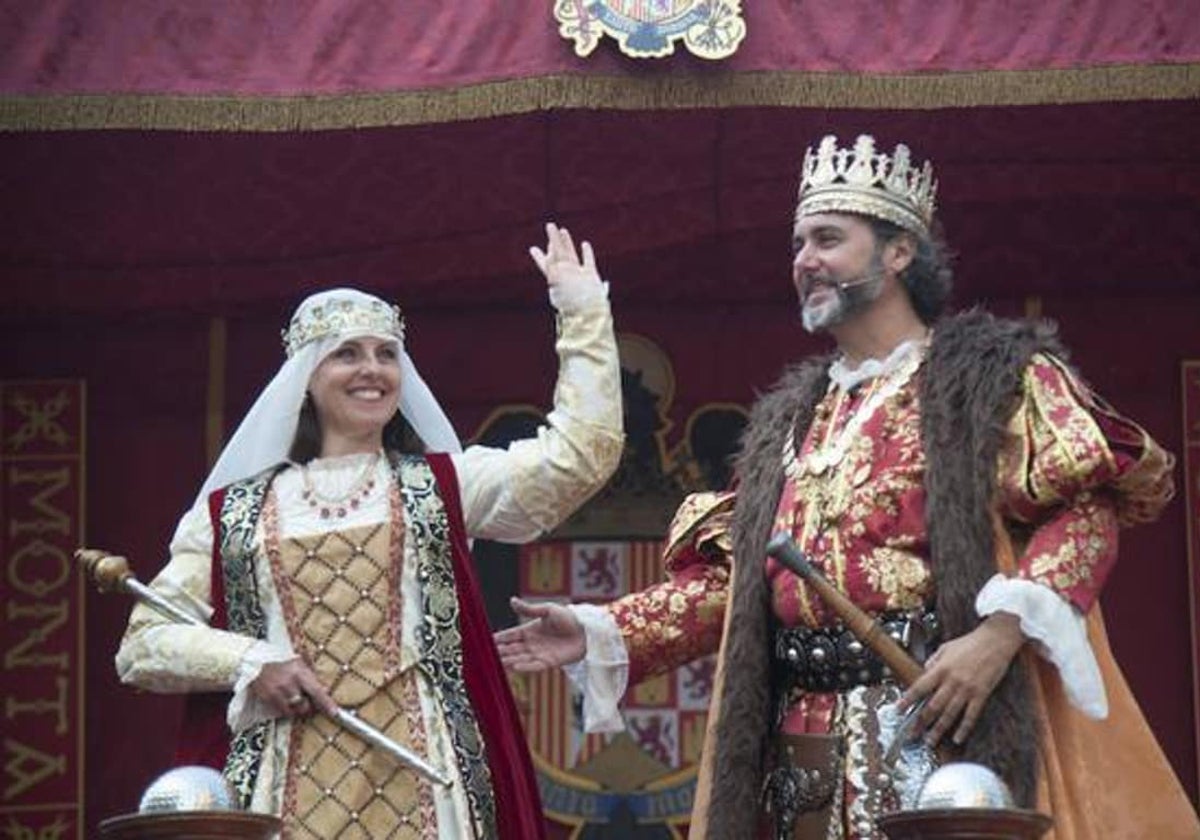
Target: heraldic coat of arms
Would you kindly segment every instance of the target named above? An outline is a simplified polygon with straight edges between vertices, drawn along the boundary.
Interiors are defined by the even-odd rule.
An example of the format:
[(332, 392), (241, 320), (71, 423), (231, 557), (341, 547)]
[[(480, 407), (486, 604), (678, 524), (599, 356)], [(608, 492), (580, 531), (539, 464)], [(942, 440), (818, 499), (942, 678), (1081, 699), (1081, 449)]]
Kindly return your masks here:
[(622, 52), (633, 57), (662, 57), (674, 53), (676, 41), (682, 41), (689, 52), (702, 58), (715, 60), (727, 57), (735, 52), (746, 33), (745, 23), (741, 16), (740, 0), (557, 0), (554, 11), (562, 37), (573, 40), (576, 54), (583, 58), (593, 52), (604, 33), (616, 39)]
[[(560, 527), (540, 541), (519, 546), (477, 541), (474, 550), (497, 627), (512, 621), (506, 598), (512, 593), (529, 600), (606, 605), (665, 580), (664, 561), (686, 497), (724, 495), (711, 492), (729, 486), (731, 458), (746, 423), (746, 407), (724, 403), (703, 403), (693, 408), (682, 425), (671, 421), (675, 377), (668, 357), (656, 343), (642, 336), (619, 335), (626, 444), (620, 466), (607, 487)], [(630, 685), (621, 706), (625, 730), (612, 735), (585, 732), (579, 691), (561, 669), (510, 676), (538, 777), (549, 836), (555, 840), (679, 840), (686, 835), (715, 670), (715, 657), (701, 656), (681, 666)], [(544, 418), (528, 407), (510, 406), (495, 411), (475, 442), (496, 446), (533, 434)]]

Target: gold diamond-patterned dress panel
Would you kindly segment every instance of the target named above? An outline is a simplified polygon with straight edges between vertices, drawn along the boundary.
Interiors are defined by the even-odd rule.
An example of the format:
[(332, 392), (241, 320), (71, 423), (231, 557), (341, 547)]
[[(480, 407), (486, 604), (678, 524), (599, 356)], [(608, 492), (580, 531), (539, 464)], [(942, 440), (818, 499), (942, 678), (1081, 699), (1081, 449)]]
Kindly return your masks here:
[[(399, 674), (400, 616), (399, 564), (402, 553), (400, 522), (384, 523), (309, 536), (268, 539), (273, 575), (294, 648), (304, 656), (336, 702), (420, 755), (428, 753), (415, 667)], [(436, 838), (436, 818), (430, 784), (324, 717), (312, 716), (294, 721), (290, 738), (284, 812), (290, 815), (284, 830), (286, 838)]]
[(279, 569), (275, 581), (294, 648), (303, 655), (337, 703), (351, 708), (362, 703), (396, 674), (399, 664), (400, 610), (397, 562), (393, 562), (392, 529), (387, 522), (307, 537), (282, 538), (271, 567)]
[[(306, 840), (394, 838), (398, 840), (426, 840), (438, 837), (435, 810), (430, 783), (323, 716), (313, 716), (297, 721), (292, 728), (283, 813), (288, 814), (283, 836), (289, 840)], [(408, 669), (355, 711), (359, 717), (419, 754), (427, 753), (417, 691), (418, 669)]]

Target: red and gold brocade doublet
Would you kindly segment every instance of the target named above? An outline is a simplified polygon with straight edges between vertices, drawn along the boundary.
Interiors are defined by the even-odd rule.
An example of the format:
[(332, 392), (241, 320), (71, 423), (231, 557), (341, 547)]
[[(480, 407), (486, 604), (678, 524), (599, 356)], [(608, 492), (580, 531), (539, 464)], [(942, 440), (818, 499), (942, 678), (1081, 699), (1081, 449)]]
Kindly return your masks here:
[[(1107, 406), (1056, 358), (1036, 353), (1024, 371), (1021, 394), (1008, 426), (1008, 438), (998, 462), (997, 508), (1023, 546), (1016, 574), (1054, 589), (1084, 611), (1092, 604), (1115, 560), (1117, 526), (1153, 518), (1171, 496), (1171, 458), (1142, 429)], [(786, 477), (776, 516), (776, 528), (785, 530), (836, 585), (867, 611), (915, 608), (930, 602), (935, 594), (925, 525), (924, 454), (920, 438), (920, 371), (889, 389), (883, 400), (873, 391), (887, 387), (887, 374), (864, 384), (850, 395), (835, 387), (825, 395), (803, 440), (783, 453)], [(676, 516), (666, 556), (667, 581), (619, 600), (609, 606), (630, 656), (630, 683), (668, 670), (718, 647), (729, 582), (731, 493), (691, 496)], [(832, 619), (818, 597), (801, 581), (769, 559), (766, 565), (775, 616), (784, 626), (829, 624)], [(840, 446), (845, 451), (819, 471), (803, 468), (810, 454)], [(832, 707), (814, 697), (807, 702), (821, 707), (823, 719)], [(801, 730), (820, 723), (795, 721)]]
[(664, 565), (668, 578), (662, 583), (627, 595), (607, 605), (620, 631), (629, 656), (629, 684), (635, 684), (646, 678), (668, 672), (692, 660), (715, 652), (719, 645), (729, 584), (731, 546), (729, 529), (735, 498), (732, 492), (695, 494), (686, 498), (677, 511), (669, 530), (664, 550)]

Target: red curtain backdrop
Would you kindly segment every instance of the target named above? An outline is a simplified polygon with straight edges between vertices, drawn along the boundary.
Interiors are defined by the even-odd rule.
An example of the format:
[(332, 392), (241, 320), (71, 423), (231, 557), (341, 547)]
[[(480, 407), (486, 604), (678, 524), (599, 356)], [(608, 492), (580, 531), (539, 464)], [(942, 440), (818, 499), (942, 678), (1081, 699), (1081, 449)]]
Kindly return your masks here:
[(569, 111), (417, 127), (288, 134), (97, 132), (0, 134), (4, 202), (11, 209), (0, 244), (0, 277), (6, 302), (19, 314), (130, 313), (164, 307), (217, 314), (295, 299), (304, 292), (345, 280), (394, 291), (403, 303), (453, 307), (531, 304), (541, 299), (540, 285), (529, 273), (527, 247), (551, 215), (592, 237), (615, 277), (618, 298), (643, 302), (675, 300), (681, 283), (693, 303), (783, 301), (787, 292), (780, 254), (790, 247), (789, 223), (802, 151), (824, 133), (873, 132), (885, 148), (901, 140), (937, 163), (941, 214), (973, 295), (1121, 292), (1180, 293), (1196, 289), (1198, 171), (1194, 151), (1200, 135), (1200, 109), (1194, 101), (903, 111), (756, 108), (661, 112)]
[[(660, 62), (631, 62), (605, 43), (588, 62), (576, 58), (551, 21), (548, 3), (351, 2), (172, 4), (61, 0), (0, 12), (0, 379), (76, 378), (88, 382), (88, 542), (125, 553), (146, 579), (162, 564), (169, 536), (205, 474), (210, 392), (224, 396), (224, 428), (231, 429), (280, 361), (279, 328), (306, 293), (334, 285), (357, 285), (401, 302), (409, 319), (409, 347), (461, 433), (468, 438), (499, 404), (549, 405), (554, 369), (552, 318), (526, 252), (551, 217), (593, 242), (612, 293), (618, 329), (645, 335), (670, 354), (678, 380), (668, 446), (702, 403), (749, 403), (789, 361), (827, 346), (799, 330), (789, 278), (790, 222), (801, 155), (823, 134), (874, 133), (884, 149), (902, 140), (938, 167), (940, 213), (957, 259), (959, 305), (982, 302), (1001, 314), (1022, 314), (1031, 299), (1060, 324), (1087, 379), (1174, 451), (1183, 446), (1179, 360), (1200, 357), (1200, 108), (1200, 19), (1179, 2), (946, 4), (902, 2), (885, 17), (861, 0), (743, 2), (749, 33), (737, 57), (713, 67), (683, 54)], [(1178, 774), (1194, 796), (1197, 780), (1184, 501), (1177, 499), (1160, 522), (1128, 533), (1104, 600), (1114, 650)], [(129, 604), (87, 594), (87, 808), (89, 824), (135, 807), (142, 788), (170, 762), (179, 703), (116, 686), (112, 663)], [(220, 317), (229, 329), (224, 365), (210, 371), (210, 324)]]
[[(588, 61), (577, 59), (560, 37), (550, 15), (552, 3), (493, 0), (466, 5), (434, 0), (409, 0), (403, 3), (330, 0), (224, 0), (194, 5), (137, 0), (62, 0), (34, 4), (0, 17), (0, 90), (23, 94), (336, 94), (441, 88), (566, 73), (597, 74), (626, 72), (630, 63), (614, 50), (604, 48)], [(1200, 61), (1200, 21), (1188, 4), (1163, 0), (1118, 3), (1090, 0), (1050, 3), (1022, 0), (999, 3), (934, 3), (904, 0), (883, 6), (870, 0), (745, 0), (746, 41), (722, 70), (903, 73), (1021, 70), (1124, 65), (1185, 64)]]

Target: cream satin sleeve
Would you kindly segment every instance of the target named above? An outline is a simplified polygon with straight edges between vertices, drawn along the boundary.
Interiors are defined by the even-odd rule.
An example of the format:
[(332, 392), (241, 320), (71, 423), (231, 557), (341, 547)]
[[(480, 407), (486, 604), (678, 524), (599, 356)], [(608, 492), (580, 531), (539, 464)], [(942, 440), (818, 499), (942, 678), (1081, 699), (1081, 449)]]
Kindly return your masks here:
[(598, 284), (579, 295), (551, 297), (558, 308), (556, 349), (559, 359), (559, 373), (554, 395), (554, 407), (534, 437), (514, 442), (505, 449), (473, 445), (452, 458), (458, 476), (466, 529), (471, 536), (510, 542), (527, 542), (557, 526), (602, 487), (617, 467), (624, 442), (619, 361), (606, 285)]
[[(242, 658), (255, 641), (251, 638), (205, 626), (191, 626), (173, 622), (145, 605), (136, 604), (115, 659), (121, 682), (160, 692), (227, 690), (234, 686)], [(206, 502), (201, 502), (191, 509), (180, 522), (170, 547), (171, 559), (150, 584), (153, 589), (188, 613), (207, 623), (213, 612), (210, 602), (212, 531)]]

